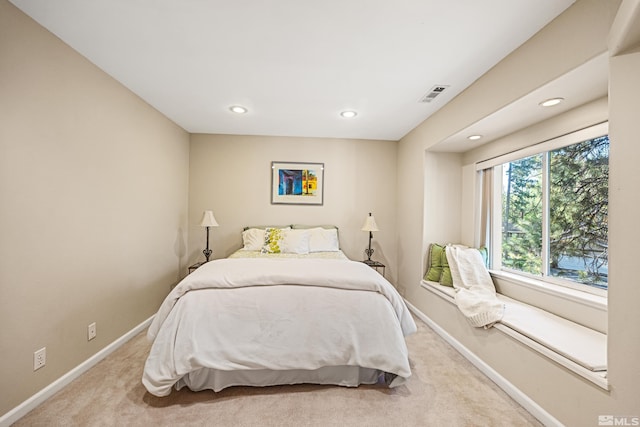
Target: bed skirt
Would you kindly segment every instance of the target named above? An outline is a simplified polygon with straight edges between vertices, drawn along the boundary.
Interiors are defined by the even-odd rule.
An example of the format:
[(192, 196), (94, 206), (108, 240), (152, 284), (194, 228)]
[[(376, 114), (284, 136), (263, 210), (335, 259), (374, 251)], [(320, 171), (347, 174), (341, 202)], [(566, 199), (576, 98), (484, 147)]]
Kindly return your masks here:
[(180, 379), (174, 386), (178, 390), (187, 387), (193, 391), (212, 390), (217, 392), (232, 386), (254, 386), (261, 387), (277, 385), (311, 384), (334, 385), (349, 387), (356, 387), (363, 384), (382, 384), (386, 386), (395, 386), (400, 384), (392, 384), (394, 379), (400, 379), (395, 376), (376, 369), (366, 368), (355, 366), (333, 366), (324, 367), (314, 370), (257, 370), (227, 371), (204, 368), (191, 372)]

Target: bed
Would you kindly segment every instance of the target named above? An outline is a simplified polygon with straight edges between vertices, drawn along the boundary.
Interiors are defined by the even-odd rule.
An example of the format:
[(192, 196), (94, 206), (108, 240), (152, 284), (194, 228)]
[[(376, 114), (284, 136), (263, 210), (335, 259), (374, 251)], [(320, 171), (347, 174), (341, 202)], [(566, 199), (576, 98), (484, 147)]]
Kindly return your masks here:
[(307, 383), (355, 387), (361, 384), (381, 384), (392, 388), (403, 384), (411, 374), (405, 337), (416, 331), (416, 326), (404, 302), (393, 286), (377, 272), (363, 263), (349, 260), (339, 248), (337, 229), (329, 226), (319, 227), (248, 227), (243, 233), (243, 247), (229, 257), (208, 262), (186, 277), (174, 288), (161, 305), (147, 333), (152, 345), (144, 369), (142, 381), (147, 390), (155, 396), (168, 396), (173, 389), (210, 390), (218, 391), (231, 386), (262, 386)]

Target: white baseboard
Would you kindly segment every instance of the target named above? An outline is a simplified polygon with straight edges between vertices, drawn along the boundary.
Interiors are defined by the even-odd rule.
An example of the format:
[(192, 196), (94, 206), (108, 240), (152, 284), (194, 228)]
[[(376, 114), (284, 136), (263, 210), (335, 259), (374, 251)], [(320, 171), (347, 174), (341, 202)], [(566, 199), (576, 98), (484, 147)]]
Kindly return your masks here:
[(0, 417), (0, 427), (7, 427), (14, 423), (59, 391), (71, 382), (87, 371), (135, 336), (141, 332), (151, 324), (153, 316), (135, 327), (131, 330), (73, 369), (7, 413)]
[(408, 307), (418, 318), (424, 322), (453, 347), (514, 400), (518, 403), (545, 426), (556, 426), (561, 427), (564, 425), (546, 411), (539, 405), (511, 383), (492, 368), (481, 359), (443, 329), (427, 316), (414, 306), (405, 300)]

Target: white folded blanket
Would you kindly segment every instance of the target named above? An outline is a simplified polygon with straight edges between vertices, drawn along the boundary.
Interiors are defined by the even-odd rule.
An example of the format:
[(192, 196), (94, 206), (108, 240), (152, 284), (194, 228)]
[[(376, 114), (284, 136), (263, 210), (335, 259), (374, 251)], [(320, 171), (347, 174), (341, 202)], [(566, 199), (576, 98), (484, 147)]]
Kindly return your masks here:
[(455, 300), (460, 310), (474, 327), (490, 328), (495, 323), (502, 319), (504, 312), (504, 304), (497, 299), (495, 287), (478, 250), (474, 248), (448, 245), (446, 249), (446, 256), (451, 271), (455, 293)]

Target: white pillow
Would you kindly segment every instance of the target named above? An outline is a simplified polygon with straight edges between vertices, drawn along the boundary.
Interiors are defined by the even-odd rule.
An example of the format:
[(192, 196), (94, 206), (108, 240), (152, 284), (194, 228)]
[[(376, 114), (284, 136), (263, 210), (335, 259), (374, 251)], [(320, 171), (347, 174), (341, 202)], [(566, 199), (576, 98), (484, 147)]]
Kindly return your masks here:
[(310, 234), (308, 230), (298, 229), (293, 229), (283, 231), (283, 237), (280, 246), (282, 253), (308, 254), (310, 248), (309, 244), (310, 238)]
[(242, 236), (243, 240), (244, 250), (260, 251), (264, 245), (265, 237), (265, 230), (263, 229), (251, 228), (243, 231)]
[(319, 228), (308, 229), (310, 235), (309, 242), (309, 252), (331, 252), (339, 250), (339, 246), (337, 230), (336, 228), (326, 229), (318, 227)]

